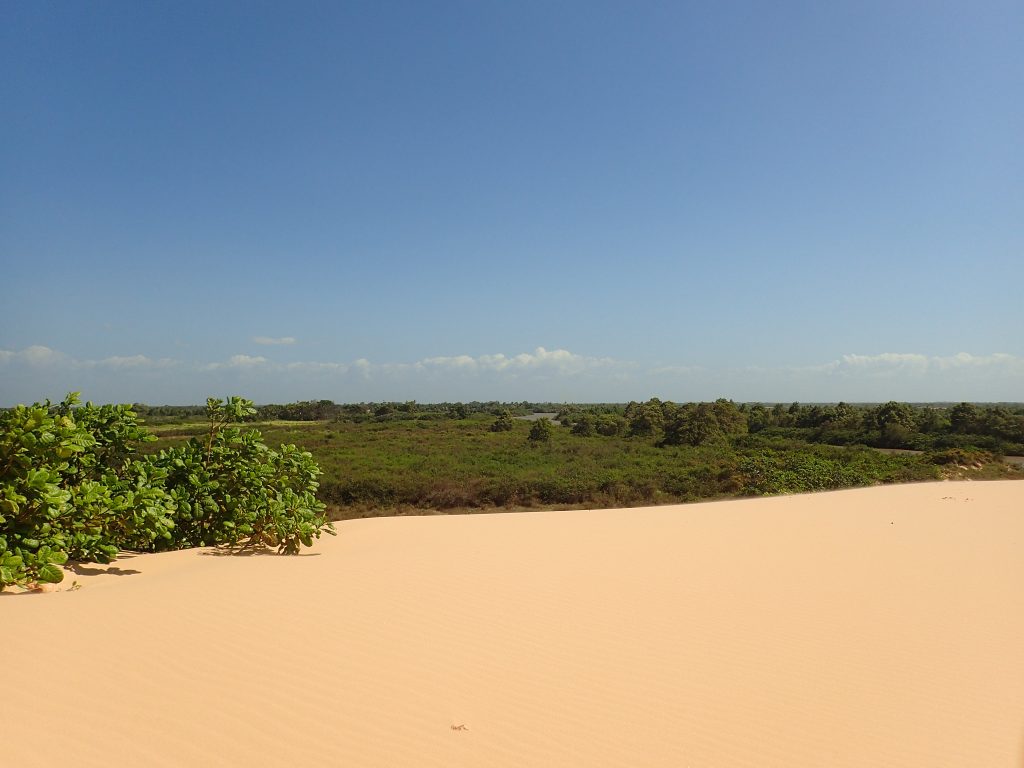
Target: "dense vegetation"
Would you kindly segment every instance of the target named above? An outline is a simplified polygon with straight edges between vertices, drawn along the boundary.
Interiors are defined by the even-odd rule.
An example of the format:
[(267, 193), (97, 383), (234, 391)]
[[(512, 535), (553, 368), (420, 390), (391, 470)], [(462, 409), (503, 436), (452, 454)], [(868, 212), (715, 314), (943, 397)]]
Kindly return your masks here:
[(1001, 455), (1024, 455), (1024, 409), (1018, 405), (996, 405), (985, 407), (964, 403), (946, 406), (933, 404), (915, 405), (892, 401), (879, 405), (851, 405), (843, 402), (833, 405), (737, 404), (721, 399), (711, 403), (691, 403), (680, 405), (655, 398), (644, 403), (630, 403), (625, 406), (568, 406), (559, 410), (558, 419), (588, 433), (588, 421), (605, 429), (632, 435), (659, 436), (665, 444), (700, 444), (726, 436), (745, 433), (788, 438), (817, 443), (917, 450), (952, 449), (981, 449)]
[[(952, 477), (1023, 477), (1024, 469), (998, 461), (1000, 454), (1024, 455), (1024, 408), (1007, 405), (915, 405), (892, 402), (879, 405), (748, 405), (727, 401), (679, 404), (655, 399), (627, 404), (557, 405), (546, 403), (367, 403), (338, 405), (326, 400), (257, 407), (242, 399), (211, 400), (202, 409), (172, 406), (81, 406), (73, 396), (61, 403), (17, 407), (0, 414), (0, 585), (58, 580), (65, 559), (107, 561), (122, 549), (150, 551), (200, 545), (269, 546), (293, 553), (329, 529), (325, 519), (439, 510), (567, 506), (625, 506), (765, 494), (801, 492)], [(263, 433), (236, 425), (258, 420)], [(268, 448), (263, 437), (283, 444), (279, 451)], [(885, 449), (913, 449), (916, 454), (889, 453)], [(140, 413), (158, 440), (140, 425)]]
[(76, 394), (55, 406), (48, 402), (16, 407), (0, 414), (0, 587), (62, 581), (61, 565), (68, 560), (108, 562), (122, 549), (153, 551), (207, 545), (250, 547), (269, 546), (290, 554), (331, 529), (323, 514), (324, 506), (315, 496), (320, 470), (309, 453), (286, 444), (277, 452), (267, 447), (256, 430), (243, 431), (230, 425), (256, 413), (250, 402), (240, 398), (207, 401), (204, 433), (141, 457), (138, 448), (154, 438), (140, 425), (131, 405), (77, 406)]
[(806, 440), (840, 445), (861, 444), (877, 447), (923, 450), (968, 448), (981, 449), (1004, 455), (1024, 455), (1024, 409), (1019, 406), (997, 405), (982, 407), (966, 402), (949, 406), (923, 405), (918, 406), (891, 401), (880, 405), (855, 407), (847, 404), (802, 406), (796, 403), (787, 407), (776, 405), (770, 409), (757, 405), (746, 408), (749, 430), (796, 436)]
[[(1014, 476), (1014, 468), (998, 462), (993, 452), (973, 447), (938, 447), (920, 455), (889, 455), (862, 444), (839, 447), (818, 443), (827, 432), (790, 423), (806, 410), (815, 414), (820, 406), (749, 407), (723, 400), (682, 405), (654, 400), (624, 405), (553, 406), (549, 404), (483, 404), (424, 406), (413, 404), (362, 404), (344, 407), (332, 420), (316, 422), (279, 420), (261, 426), (275, 440), (298, 443), (311, 452), (324, 470), (319, 495), (335, 518), (401, 513), (410, 511), (558, 506), (623, 506), (757, 494), (798, 492), (955, 476), (993, 477)], [(183, 424), (158, 427), (164, 445), (170, 445), (191, 429)], [(542, 419), (528, 420), (512, 416), (538, 410), (558, 413), (559, 426)], [(877, 406), (852, 408), (866, 420)], [(781, 411), (778, 424), (762, 418)]]
[[(251, 421), (336, 421), (350, 423), (379, 423), (408, 420), (455, 420), (487, 415), (496, 418), (494, 430), (508, 430), (511, 418), (537, 412), (556, 412), (558, 421), (579, 436), (609, 436), (656, 437), (668, 444), (698, 444), (716, 437), (720, 428), (726, 435), (745, 432), (792, 438), (808, 442), (920, 450), (963, 448), (977, 448), (1004, 455), (1024, 455), (1024, 408), (1017, 404), (910, 404), (891, 401), (880, 405), (822, 404), (735, 404), (728, 400), (680, 405), (654, 398), (643, 403), (574, 405), (523, 402), (511, 403), (486, 402), (419, 404), (414, 401), (400, 402), (337, 404), (329, 400), (263, 405), (245, 419)], [(133, 409), (150, 424), (190, 424), (205, 411), (200, 406), (150, 406), (135, 403)]]

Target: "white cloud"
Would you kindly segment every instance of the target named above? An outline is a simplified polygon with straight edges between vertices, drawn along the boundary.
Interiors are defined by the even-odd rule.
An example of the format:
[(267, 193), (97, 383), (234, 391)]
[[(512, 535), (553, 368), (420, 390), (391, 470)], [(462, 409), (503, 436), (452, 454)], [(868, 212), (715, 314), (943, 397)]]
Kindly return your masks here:
[(60, 361), (64, 356), (60, 353), (48, 347), (40, 345), (34, 345), (27, 348), (20, 353), (29, 364), (34, 365), (50, 364)]
[(113, 356), (96, 361), (96, 365), (116, 369), (135, 369), (166, 368), (178, 365), (179, 361), (168, 358), (153, 359), (143, 355), (140, 354), (131, 356)]
[(653, 368), (648, 371), (651, 375), (663, 376), (686, 375), (698, 373), (705, 371), (705, 367), (692, 365), (664, 365)]
[(929, 367), (929, 359), (926, 355), (911, 353), (883, 353), (871, 356), (853, 354), (843, 355), (839, 368), (846, 367), (862, 370), (871, 370), (887, 372), (896, 370), (924, 372)]
[(227, 362), (222, 364), (224, 367), (233, 368), (251, 368), (256, 366), (260, 366), (267, 363), (268, 359), (262, 356), (253, 356), (242, 354), (238, 354), (231, 357)]
[(19, 351), (11, 350), (0, 350), (0, 362), (10, 363), (23, 362), (31, 366), (49, 365), (59, 363), (68, 359), (66, 355), (43, 345), (33, 345)]
[(101, 359), (77, 359), (58, 351), (42, 345), (34, 345), (19, 351), (0, 350), (0, 363), (15, 363), (20, 362), (30, 367), (47, 366), (56, 366), (72, 369), (104, 368), (117, 369), (130, 369), (163, 368), (179, 365), (180, 361), (169, 358), (156, 359), (140, 354), (128, 356), (113, 356)]
[(293, 337), (278, 337), (256, 336), (252, 338), (253, 342), (260, 345), (292, 345), (296, 343), (297, 339)]
[(459, 355), (457, 356), (442, 356), (426, 358), (419, 362), (421, 366), (428, 367), (443, 367), (466, 370), (478, 370), (478, 359), (467, 355)]
[(1005, 367), (1021, 369), (1024, 365), (1024, 359), (1005, 353), (995, 353), (988, 355), (977, 356), (962, 352), (949, 357), (932, 357), (932, 362), (941, 369), (972, 367)]
[(465, 355), (425, 358), (413, 366), (435, 369), (439, 368), (477, 373), (484, 372), (513, 372), (546, 371), (554, 373), (567, 374), (579, 373), (590, 369), (615, 365), (616, 361), (610, 358), (597, 358), (578, 355), (563, 349), (548, 350), (543, 347), (538, 347), (531, 353), (522, 353), (509, 357), (502, 353), (481, 355), (477, 357)]
[(261, 356), (253, 356), (242, 354), (238, 354), (231, 357), (226, 361), (209, 363), (201, 367), (205, 370), (236, 369), (251, 369), (258, 366), (262, 366), (269, 363), (268, 358)]
[(911, 373), (923, 375), (937, 371), (951, 371), (959, 369), (995, 368), (1020, 371), (1024, 365), (1024, 359), (1005, 353), (995, 353), (987, 355), (974, 355), (964, 352), (949, 356), (931, 356), (915, 353), (884, 353), (873, 355), (846, 354), (842, 356), (841, 360), (828, 364), (834, 370), (841, 372), (856, 371), (873, 372), (886, 375)]
[(536, 348), (530, 353), (432, 356), (409, 362), (375, 362), (368, 359), (278, 362), (261, 355), (238, 354), (216, 362), (150, 357), (144, 354), (118, 355), (97, 359), (75, 358), (38, 344), (21, 350), (0, 350), (0, 364), (4, 371), (4, 397), (32, 400), (84, 389), (93, 400), (201, 402), (206, 395), (229, 386), (264, 403), (323, 397), (339, 400), (421, 400), (472, 399), (624, 401), (655, 396), (682, 401), (708, 399), (720, 396), (759, 401), (1020, 400), (1024, 391), (1024, 358), (1009, 353), (932, 355), (905, 352), (851, 353), (815, 365), (791, 366), (712, 367), (666, 363), (651, 367), (629, 361), (581, 355), (565, 349)]
[(285, 370), (292, 372), (331, 373), (344, 373), (351, 367), (343, 363), (331, 362), (290, 362), (283, 366)]

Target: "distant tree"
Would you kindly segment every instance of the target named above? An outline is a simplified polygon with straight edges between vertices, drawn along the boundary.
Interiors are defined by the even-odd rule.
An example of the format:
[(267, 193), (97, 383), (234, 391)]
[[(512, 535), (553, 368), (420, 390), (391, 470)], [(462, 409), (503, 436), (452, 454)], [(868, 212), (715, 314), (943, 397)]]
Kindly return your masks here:
[(857, 429), (861, 427), (863, 421), (861, 413), (854, 407), (840, 400), (833, 410), (833, 415), (829, 426), (836, 429)]
[(919, 409), (915, 415), (915, 429), (920, 432), (925, 433), (936, 433), (941, 431), (948, 426), (948, 422), (944, 419), (942, 410), (934, 407), (924, 407)]
[(828, 420), (830, 413), (827, 409), (817, 405), (802, 407), (797, 415), (795, 426), (803, 428), (814, 428), (820, 426)]
[(657, 398), (652, 398), (644, 403), (638, 403), (632, 402), (627, 406), (626, 417), (629, 427), (629, 435), (639, 437), (650, 437), (660, 432), (664, 422), (664, 414), (661, 401)]
[(725, 434), (741, 434), (747, 432), (747, 418), (741, 410), (733, 401), (723, 398), (719, 398), (710, 406), (719, 427)]
[(451, 419), (464, 419), (468, 417), (468, 409), (466, 405), (460, 402), (458, 402), (451, 405), (448, 409), (448, 414)]
[(890, 401), (871, 410), (865, 415), (865, 424), (869, 424), (879, 431), (881, 444), (890, 447), (903, 447), (915, 432), (915, 411), (911, 405), (894, 401)]
[(690, 445), (695, 446), (723, 439), (728, 435), (745, 433), (748, 429), (748, 419), (733, 402), (725, 399), (719, 399), (712, 403), (689, 403), (681, 407), (675, 407), (664, 423), (664, 435), (661, 445)]
[(915, 416), (914, 409), (908, 404), (894, 401), (890, 401), (875, 409), (874, 420), (880, 430), (892, 426), (899, 426), (909, 431), (914, 429), (915, 423)]
[(723, 432), (719, 426), (711, 406), (706, 403), (697, 404), (689, 403), (678, 410), (674, 416), (664, 426), (664, 435), (661, 445), (689, 445), (696, 446), (710, 441), (714, 438), (723, 436)]
[(504, 410), (490, 426), (490, 431), (494, 432), (511, 431), (514, 427), (513, 422), (513, 418), (508, 410)]
[(758, 432), (766, 428), (771, 422), (772, 415), (765, 406), (759, 404), (755, 404), (748, 409), (746, 413), (748, 431), (753, 433)]
[(579, 436), (593, 436), (595, 429), (595, 420), (590, 414), (584, 413), (579, 416), (572, 428), (572, 434)]
[(981, 419), (981, 415), (978, 408), (973, 404), (966, 402), (963, 402), (953, 407), (950, 412), (950, 420), (953, 431), (964, 434), (977, 433)]
[(626, 428), (626, 422), (624, 418), (620, 416), (612, 414), (605, 414), (598, 417), (595, 422), (594, 428), (598, 435), (611, 437), (623, 434)]
[(786, 422), (785, 423), (787, 413), (786, 408), (782, 403), (776, 403), (771, 410), (772, 426), (784, 426)]
[(546, 418), (539, 418), (534, 421), (529, 433), (528, 440), (535, 442), (547, 442), (551, 440), (552, 428), (551, 421)]
[(1020, 443), (1024, 441), (1024, 415), (1017, 413), (1003, 406), (998, 406), (985, 410), (980, 420), (979, 432), (1006, 440)]

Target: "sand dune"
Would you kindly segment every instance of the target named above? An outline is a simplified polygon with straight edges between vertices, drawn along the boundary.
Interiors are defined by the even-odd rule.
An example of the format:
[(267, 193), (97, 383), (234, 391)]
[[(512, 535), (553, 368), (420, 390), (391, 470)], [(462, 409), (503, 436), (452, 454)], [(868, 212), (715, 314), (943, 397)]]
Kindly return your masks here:
[(452, 767), (597, 766), (986, 768), (1024, 766), (1024, 481), (883, 487), (804, 496), (639, 509), (377, 519), (346, 522), (304, 557), (224, 557), (206, 550), (123, 557), (111, 567), (87, 566), (61, 585), (74, 591), (0, 598), (0, 630), (5, 661), (0, 709), (0, 764), (12, 766), (246, 766), (263, 765)]

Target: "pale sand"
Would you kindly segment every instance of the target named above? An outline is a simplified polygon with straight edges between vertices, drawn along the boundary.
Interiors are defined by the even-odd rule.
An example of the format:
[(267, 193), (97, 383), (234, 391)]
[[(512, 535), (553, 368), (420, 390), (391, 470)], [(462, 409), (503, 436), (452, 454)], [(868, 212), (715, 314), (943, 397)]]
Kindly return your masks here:
[(195, 551), (121, 558), (122, 575), (75, 576), (82, 588), (51, 595), (0, 596), (0, 626), (4, 663), (0, 696), (0, 764), (7, 766), (397, 766), (523, 766), (977, 768), (1024, 766), (1024, 482), (923, 484), (801, 496), (641, 509), (360, 520), (346, 523), (305, 557), (226, 557)]

